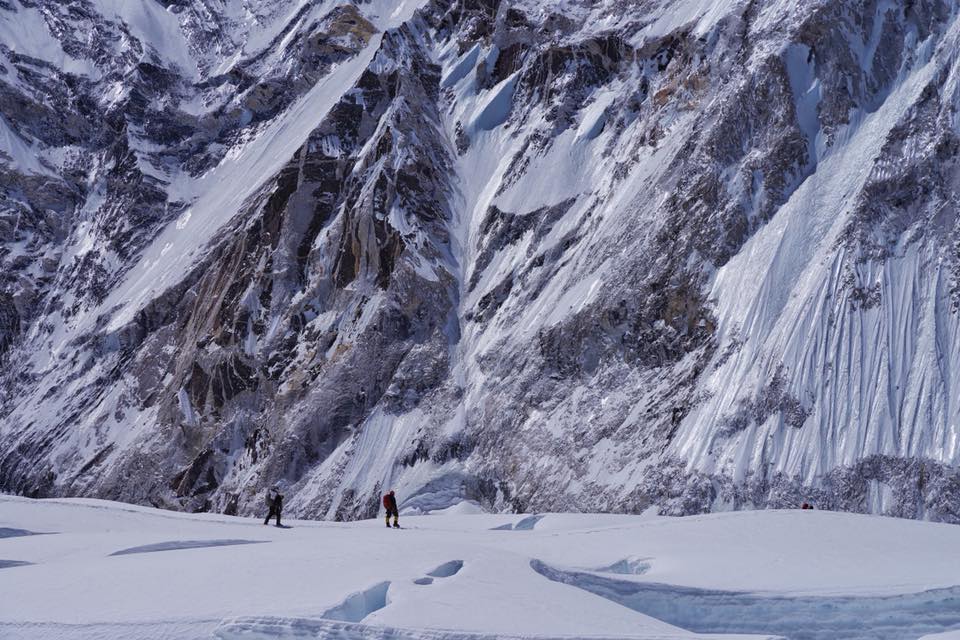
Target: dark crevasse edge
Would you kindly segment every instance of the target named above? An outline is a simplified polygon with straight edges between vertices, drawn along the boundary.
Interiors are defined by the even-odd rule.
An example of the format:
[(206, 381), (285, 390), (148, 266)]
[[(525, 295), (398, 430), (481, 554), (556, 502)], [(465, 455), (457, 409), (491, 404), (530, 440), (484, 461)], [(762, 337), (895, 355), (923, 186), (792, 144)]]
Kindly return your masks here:
[(4, 527), (0, 527), (0, 539), (18, 537), (37, 535), (45, 535), (49, 532), (35, 532), (23, 529)]
[(226, 539), (219, 539), (215, 540), (196, 540), (174, 541), (162, 542), (129, 548), (114, 552), (109, 556), (115, 556), (157, 552), (227, 546), (264, 543), (270, 541), (258, 540)]
[(26, 566), (34, 563), (24, 561), (12, 560), (6, 560), (0, 559), (0, 569), (22, 566)]

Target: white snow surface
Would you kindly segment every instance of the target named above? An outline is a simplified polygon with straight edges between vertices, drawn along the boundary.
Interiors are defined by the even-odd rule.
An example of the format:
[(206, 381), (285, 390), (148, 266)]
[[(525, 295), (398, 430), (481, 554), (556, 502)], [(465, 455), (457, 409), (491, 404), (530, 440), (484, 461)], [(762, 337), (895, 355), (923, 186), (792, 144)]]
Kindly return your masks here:
[[(819, 511), (742, 512), (681, 518), (583, 514), (548, 514), (541, 517), (463, 513), (402, 518), (404, 530), (385, 530), (380, 520), (347, 523), (292, 521), (289, 529), (263, 525), (262, 521), (209, 514), (183, 514), (89, 499), (39, 500), (0, 495), (0, 638), (37, 638), (434, 638), (439, 639), (572, 637), (653, 639), (774, 637), (770, 635), (698, 635), (588, 591), (590, 579), (614, 580), (625, 594), (636, 585), (678, 590), (678, 598), (689, 597), (682, 587), (730, 590), (732, 598), (773, 598), (779, 605), (843, 596), (846, 603), (883, 596), (893, 612), (897, 598), (956, 586), (960, 572), (960, 528), (948, 525)], [(870, 620), (864, 620), (862, 636), (842, 632), (835, 637), (915, 637), (948, 627), (928, 627), (915, 635), (870, 635)], [(573, 583), (546, 578), (552, 570), (576, 576)], [(683, 606), (669, 615), (685, 615)]]

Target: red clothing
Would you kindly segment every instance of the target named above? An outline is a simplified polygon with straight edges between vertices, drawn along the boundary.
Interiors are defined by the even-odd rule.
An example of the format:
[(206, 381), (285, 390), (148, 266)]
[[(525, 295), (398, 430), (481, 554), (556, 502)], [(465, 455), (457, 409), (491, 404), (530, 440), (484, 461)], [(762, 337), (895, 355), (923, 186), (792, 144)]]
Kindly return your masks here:
[(388, 493), (383, 496), (383, 505), (386, 510), (388, 515), (394, 514), (398, 513), (396, 499), (394, 495)]

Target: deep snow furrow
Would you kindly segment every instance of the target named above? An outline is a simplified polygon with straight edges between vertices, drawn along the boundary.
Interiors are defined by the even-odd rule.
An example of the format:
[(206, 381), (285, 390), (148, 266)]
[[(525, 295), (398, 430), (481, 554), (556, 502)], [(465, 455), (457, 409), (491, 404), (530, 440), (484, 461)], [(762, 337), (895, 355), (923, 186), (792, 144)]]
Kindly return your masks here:
[(877, 597), (831, 596), (818, 597), (802, 596), (793, 597), (703, 589), (662, 584), (627, 581), (588, 573), (558, 569), (538, 560), (531, 560), (531, 568), (548, 579), (582, 589), (644, 614), (698, 633), (769, 633), (781, 635), (790, 640), (914, 640), (922, 635), (944, 631), (960, 626), (960, 586), (908, 594)]

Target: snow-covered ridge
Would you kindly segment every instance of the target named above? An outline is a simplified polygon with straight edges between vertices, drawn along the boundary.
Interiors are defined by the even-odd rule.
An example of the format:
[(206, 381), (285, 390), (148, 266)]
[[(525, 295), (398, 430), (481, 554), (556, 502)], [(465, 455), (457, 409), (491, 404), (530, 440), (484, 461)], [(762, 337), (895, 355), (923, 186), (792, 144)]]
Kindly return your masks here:
[(957, 237), (960, 80), (958, 8), (949, 0), (780, 2), (611, 0), (596, 3), (435, 0), (367, 3), (233, 0), (197, 3), (0, 1), (0, 262), (0, 488), (24, 494), (97, 496), (182, 509), (248, 513), (257, 509), (267, 486), (282, 484), (297, 515), (341, 520), (369, 516), (387, 487), (400, 489), (408, 508), (427, 512), (470, 500), (490, 511), (570, 509), (678, 514), (799, 504), (955, 522), (960, 518), (958, 406)]

